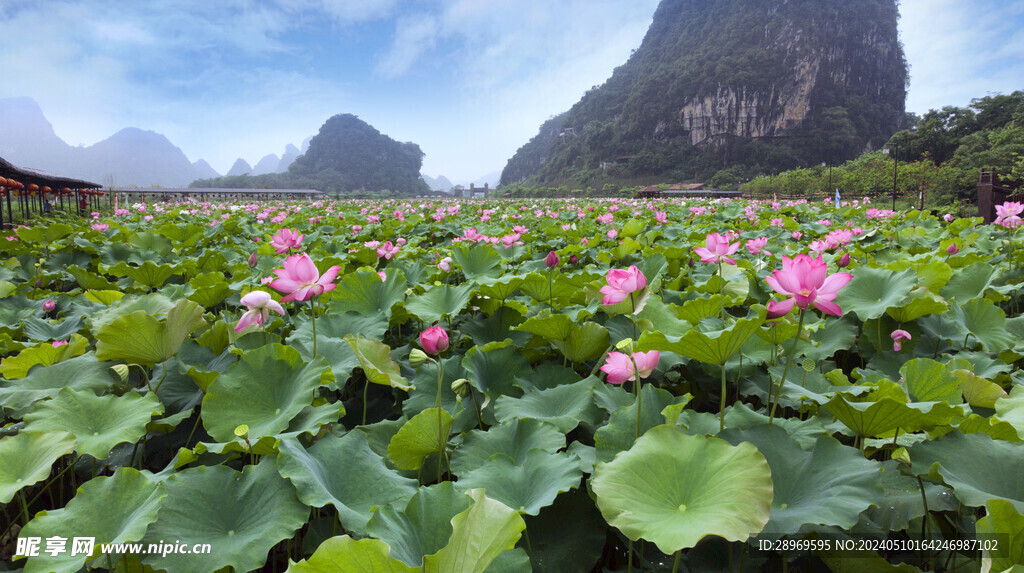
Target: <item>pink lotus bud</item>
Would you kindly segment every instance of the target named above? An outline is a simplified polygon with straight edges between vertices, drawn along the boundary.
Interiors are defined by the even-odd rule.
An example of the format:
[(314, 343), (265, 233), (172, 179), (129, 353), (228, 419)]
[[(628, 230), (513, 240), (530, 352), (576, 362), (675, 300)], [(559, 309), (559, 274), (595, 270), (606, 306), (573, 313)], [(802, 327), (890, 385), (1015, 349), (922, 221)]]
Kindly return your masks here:
[(953, 215), (951, 214), (947, 214), (942, 218), (947, 222), (952, 222), (953, 218)]
[(960, 250), (954, 242), (947, 247), (946, 251), (949, 255), (953, 255), (958, 253)]
[(433, 326), (420, 333), (419, 337), (420, 343), (424, 350), (429, 354), (438, 354), (446, 350), (449, 346), (449, 337), (445, 330), (439, 326)]
[(546, 257), (545, 256), (544, 262), (549, 269), (553, 269), (557, 266), (559, 262), (559, 258), (555, 251), (550, 251)]
[(844, 253), (837, 263), (838, 267), (843, 268), (847, 267), (850, 262), (850, 257), (849, 253)]
[(45, 312), (50, 312), (54, 310), (55, 306), (55, 302), (52, 300), (47, 299), (43, 304), (42, 307)]
[(256, 252), (253, 252), (248, 258), (248, 265), (251, 267), (255, 267), (257, 264), (257, 259)]
[(578, 261), (578, 257), (575, 255), (571, 255), (569, 261), (570, 264), (575, 265)]

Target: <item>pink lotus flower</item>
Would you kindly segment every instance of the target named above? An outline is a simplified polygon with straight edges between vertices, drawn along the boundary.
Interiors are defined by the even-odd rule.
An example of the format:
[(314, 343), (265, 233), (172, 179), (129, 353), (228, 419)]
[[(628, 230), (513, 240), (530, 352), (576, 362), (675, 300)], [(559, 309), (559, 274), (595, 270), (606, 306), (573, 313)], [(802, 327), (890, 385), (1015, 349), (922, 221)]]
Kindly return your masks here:
[(46, 313), (53, 311), (55, 307), (55, 303), (52, 299), (48, 299), (43, 303), (42, 308)]
[(445, 351), (449, 346), (449, 338), (445, 330), (439, 326), (433, 326), (420, 333), (419, 338), (420, 344), (425, 352), (429, 354), (438, 354)]
[(241, 304), (247, 307), (248, 310), (242, 315), (234, 329), (237, 332), (241, 332), (250, 326), (256, 324), (263, 327), (268, 319), (271, 310), (283, 316), (286, 313), (279, 303), (273, 300), (270, 294), (264, 291), (252, 291), (241, 298)]
[(336, 265), (331, 267), (321, 276), (314, 263), (307, 254), (303, 254), (290, 256), (283, 263), (284, 269), (275, 269), (274, 273), (279, 277), (270, 284), (271, 288), (287, 294), (282, 298), (282, 302), (288, 302), (293, 300), (302, 301), (308, 300), (313, 296), (334, 290), (338, 286), (332, 282), (342, 268)]
[(602, 305), (612, 305), (617, 304), (628, 298), (631, 293), (643, 290), (647, 285), (647, 280), (643, 273), (634, 265), (625, 270), (619, 269), (610, 269), (606, 276), (607, 285), (601, 288), (599, 291), (605, 295), (602, 300)]
[[(660, 361), (660, 351), (634, 352), (632, 356), (618, 352), (610, 352), (605, 363), (600, 369), (607, 374), (607, 382), (618, 385), (626, 381), (636, 381), (637, 370), (641, 379), (649, 377)], [(636, 371), (634, 371), (634, 360), (636, 364)]]
[(783, 256), (783, 269), (774, 271), (766, 280), (773, 290), (788, 297), (781, 302), (771, 301), (768, 305), (768, 318), (776, 318), (788, 314), (795, 304), (802, 310), (806, 310), (811, 305), (827, 314), (841, 316), (843, 310), (833, 300), (837, 294), (853, 277), (850, 273), (842, 272), (827, 276), (827, 265), (820, 255), (816, 259), (804, 254), (798, 254), (793, 259)]
[(440, 270), (446, 272), (450, 272), (451, 268), (452, 258), (450, 257), (444, 257), (438, 262), (437, 267)]
[(92, 224), (91, 227), (94, 231), (95, 230), (102, 232), (105, 231), (109, 229), (109, 224)]
[(274, 248), (279, 255), (287, 252), (291, 249), (297, 249), (301, 247), (304, 237), (304, 235), (290, 229), (282, 228), (272, 237), (270, 245)]
[(387, 278), (386, 273), (383, 271), (378, 271), (377, 273), (380, 278), (382, 282), (386, 282)]
[[(761, 237), (749, 240), (748, 240), (745, 245), (748, 251), (753, 255), (757, 256), (763, 251), (766, 246), (768, 240), (767, 237)], [(771, 253), (765, 253), (770, 255)]]
[(803, 236), (802, 232), (799, 231), (795, 231), (791, 233), (791, 237), (795, 240), (800, 240)]
[(740, 245), (740, 241), (730, 244), (728, 238), (717, 233), (711, 233), (706, 236), (706, 247), (698, 247), (694, 249), (695, 253), (700, 256), (702, 262), (719, 264), (724, 263), (735, 265), (736, 261), (731, 257), (738, 249)]
[(911, 340), (912, 338), (909, 332), (901, 329), (897, 329), (890, 334), (894, 344), (893, 350), (897, 352), (901, 351), (902, 347), (902, 340)]
[(948, 213), (942, 218), (947, 222), (952, 222), (953, 220), (953, 215)]
[(67, 345), (69, 344), (67, 340), (63, 340), (59, 341), (53, 341), (52, 344), (53, 347), (56, 348)]
[(559, 261), (559, 257), (555, 251), (550, 251), (544, 260), (546, 266), (550, 269), (552, 269), (558, 265)]
[(607, 237), (612, 240), (616, 239), (618, 235), (618, 231), (615, 229), (611, 229), (607, 231)]
[(656, 212), (655, 219), (658, 224), (667, 224), (667, 213), (662, 211), (658, 211), (660, 212)]
[(395, 245), (390, 241), (386, 241), (383, 245), (380, 245), (376, 250), (378, 258), (382, 257), (389, 261), (393, 257), (400, 251), (400, 247)]
[(597, 217), (597, 222), (601, 224), (608, 224), (612, 223), (614, 219), (614, 215), (610, 213), (606, 213)]

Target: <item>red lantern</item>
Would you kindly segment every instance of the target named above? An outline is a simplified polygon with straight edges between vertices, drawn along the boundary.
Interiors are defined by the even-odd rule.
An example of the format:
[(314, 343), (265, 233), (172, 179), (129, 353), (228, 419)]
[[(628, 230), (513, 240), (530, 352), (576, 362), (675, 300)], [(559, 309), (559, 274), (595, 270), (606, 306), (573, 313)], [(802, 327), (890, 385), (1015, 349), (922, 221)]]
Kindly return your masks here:
[(52, 193), (52, 189), (48, 186), (43, 186), (41, 189), (41, 190), (44, 195), (46, 194), (50, 194)]
[(30, 195), (39, 191), (39, 186), (33, 183), (34, 184), (29, 184), (27, 188), (28, 194)]

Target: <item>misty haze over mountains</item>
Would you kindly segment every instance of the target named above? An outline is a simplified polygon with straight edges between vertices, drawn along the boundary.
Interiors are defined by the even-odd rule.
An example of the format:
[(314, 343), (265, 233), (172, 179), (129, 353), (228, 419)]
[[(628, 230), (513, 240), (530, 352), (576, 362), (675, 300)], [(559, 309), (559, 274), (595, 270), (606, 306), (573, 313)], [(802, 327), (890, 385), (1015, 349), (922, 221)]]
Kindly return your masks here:
[[(221, 176), (204, 159), (190, 161), (183, 151), (161, 134), (129, 126), (95, 144), (87, 146), (71, 146), (60, 138), (36, 101), (27, 97), (0, 98), (0, 156), (18, 166), (37, 169), (64, 176), (82, 179), (108, 186), (139, 186), (186, 187), (193, 181)], [(294, 160), (307, 150), (311, 137), (302, 142), (301, 148), (289, 142), (280, 156), (271, 152), (252, 165), (240, 157), (226, 175), (256, 175), (285, 172)], [(455, 185), (442, 175), (436, 179), (423, 175), (431, 189), (449, 191)], [(485, 182), (495, 187), (501, 173), (491, 173), (471, 183), (481, 188)]]

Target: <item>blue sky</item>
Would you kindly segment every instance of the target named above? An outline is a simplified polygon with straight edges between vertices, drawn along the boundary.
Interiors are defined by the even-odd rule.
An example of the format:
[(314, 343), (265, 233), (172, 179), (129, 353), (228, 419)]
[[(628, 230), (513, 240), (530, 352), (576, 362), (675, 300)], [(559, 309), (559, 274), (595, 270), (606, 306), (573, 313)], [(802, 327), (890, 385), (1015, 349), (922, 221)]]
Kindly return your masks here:
[[(426, 154), (423, 172), (465, 183), (502, 167), (548, 117), (569, 109), (589, 87), (602, 83), (642, 40), (658, 0), (4, 0), (0, 2), (0, 97), (29, 96), (37, 99), (58, 134), (71, 144), (90, 145), (129, 125), (163, 133), (193, 160), (203, 158), (224, 173), (238, 156), (252, 163), (267, 153), (281, 154), (286, 143), (299, 144), (335, 113), (354, 113), (394, 139), (417, 142)], [(1024, 88), (1024, 3), (1012, 0), (901, 0), (901, 33), (912, 74), (907, 110), (921, 113), (938, 106), (967, 104), (972, 97)], [(977, 29), (982, 21), (993, 37), (983, 38)]]

